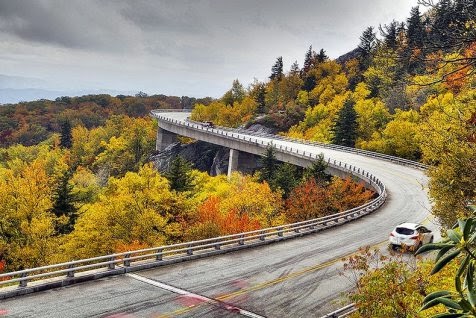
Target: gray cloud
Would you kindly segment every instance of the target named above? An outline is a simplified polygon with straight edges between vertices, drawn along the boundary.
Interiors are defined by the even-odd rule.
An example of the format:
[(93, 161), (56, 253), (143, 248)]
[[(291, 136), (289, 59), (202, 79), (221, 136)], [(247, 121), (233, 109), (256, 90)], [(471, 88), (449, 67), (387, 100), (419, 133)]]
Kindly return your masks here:
[(64, 85), (66, 89), (105, 88), (128, 90), (141, 89), (172, 94), (209, 95), (219, 96), (230, 84), (235, 77), (246, 83), (251, 81), (254, 76), (265, 80), (276, 57), (282, 55), (287, 68), (295, 59), (301, 63), (308, 46), (312, 44), (315, 49), (324, 48), (331, 57), (336, 57), (356, 47), (359, 36), (365, 27), (388, 22), (394, 18), (402, 20), (407, 16), (411, 6), (416, 5), (417, 0), (396, 1), (392, 0), (364, 0), (358, 1), (336, 0), (176, 0), (172, 1), (160, 0), (0, 0), (0, 70), (8, 75), (40, 78), (49, 81), (51, 85)]
[(133, 35), (137, 33), (133, 25), (128, 25), (121, 15), (117, 13), (116, 8), (110, 5), (106, 5), (101, 2), (88, 0), (82, 1), (26, 1), (22, 0), (16, 1), (0, 0), (0, 31), (14, 35), (21, 39), (38, 43), (58, 45), (68, 48), (108, 50), (120, 50), (129, 46), (123, 46), (124, 41), (133, 39)]

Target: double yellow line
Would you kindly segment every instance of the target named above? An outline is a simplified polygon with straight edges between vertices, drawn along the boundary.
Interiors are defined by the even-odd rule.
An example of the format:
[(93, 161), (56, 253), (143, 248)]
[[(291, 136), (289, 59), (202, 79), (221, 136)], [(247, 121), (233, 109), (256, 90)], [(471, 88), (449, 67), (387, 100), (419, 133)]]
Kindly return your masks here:
[[(357, 254), (359, 252), (352, 252), (340, 257), (315, 265), (308, 267), (296, 272), (291, 273), (286, 275), (272, 280), (257, 284), (253, 286), (239, 290), (238, 291), (222, 295), (215, 298), (213, 298), (219, 301), (225, 301), (232, 298), (251, 292), (266, 288), (300, 276), (323, 269), (324, 268), (329, 267), (337, 263), (342, 261), (344, 259)], [(158, 318), (166, 318), (176, 316), (188, 312), (192, 310), (199, 305), (194, 305), (184, 308), (165, 314), (162, 314), (156, 317)], [(372, 248), (380, 247), (388, 241), (384, 241), (379, 243), (372, 246)]]

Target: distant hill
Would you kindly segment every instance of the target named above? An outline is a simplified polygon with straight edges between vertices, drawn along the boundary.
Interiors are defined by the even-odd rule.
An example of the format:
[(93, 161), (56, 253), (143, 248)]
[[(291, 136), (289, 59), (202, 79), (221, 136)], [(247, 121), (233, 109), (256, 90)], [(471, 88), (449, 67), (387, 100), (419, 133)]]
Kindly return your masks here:
[(356, 48), (351, 51), (344, 54), (338, 57), (336, 60), (339, 64), (344, 64), (348, 61), (352, 59), (359, 59), (361, 55), (361, 53), (360, 48)]
[(22, 102), (26, 102), (39, 100), (43, 99), (54, 100), (59, 97), (66, 96), (74, 97), (86, 95), (91, 94), (99, 94), (120, 95), (132, 95), (136, 92), (128, 91), (102, 90), (85, 91), (87, 90), (70, 91), (50, 90), (38, 88), (23, 88), (19, 89), (9, 88), (0, 88), (0, 104), (12, 104)]
[[(48, 138), (52, 133), (60, 131), (61, 124), (66, 121), (70, 122), (72, 126), (81, 125), (87, 128), (93, 128), (103, 125), (109, 117), (116, 115), (126, 115), (132, 117), (140, 117), (149, 115), (150, 110), (159, 108), (164, 109), (171, 109), (193, 108), (195, 103), (208, 104), (213, 100), (209, 97), (197, 99), (185, 96), (148, 95), (144, 93), (139, 93), (134, 96), (120, 94), (113, 96), (106, 94), (87, 95), (76, 97), (65, 96), (59, 92), (46, 91), (56, 98), (46, 99), (44, 95), (34, 101), (3, 105), (0, 109), (0, 147), (18, 143), (26, 145), (32, 145)], [(17, 90), (24, 93), (23, 98), (29, 97), (34, 99), (33, 95), (25, 95), (29, 90)], [(37, 90), (36, 93), (43, 94), (45, 90)], [(7, 91), (9, 89), (2, 89), (0, 93)]]
[(57, 91), (53, 91), (41, 89), (32, 88), (18, 89), (6, 88), (2, 88), (0, 91), (0, 104), (9, 104), (16, 103), (22, 101), (30, 101), (42, 99), (54, 99), (60, 96), (66, 95), (65, 92)]

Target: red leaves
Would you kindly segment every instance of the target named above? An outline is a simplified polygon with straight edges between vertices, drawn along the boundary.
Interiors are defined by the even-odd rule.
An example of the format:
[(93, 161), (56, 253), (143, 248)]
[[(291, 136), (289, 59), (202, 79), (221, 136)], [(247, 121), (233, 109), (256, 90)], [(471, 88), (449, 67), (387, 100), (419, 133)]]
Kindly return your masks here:
[(328, 215), (349, 209), (363, 204), (371, 199), (374, 194), (372, 191), (368, 190), (361, 184), (357, 184), (350, 178), (344, 179), (334, 178), (332, 182), (329, 186), (319, 186), (316, 182), (314, 178), (310, 179), (297, 187), (292, 191), (289, 198), (286, 202), (286, 214), (289, 222), (297, 222)]
[(197, 224), (204, 224), (209, 222), (217, 225), (221, 235), (244, 232), (259, 229), (261, 224), (256, 220), (252, 220), (247, 213), (240, 214), (236, 209), (231, 209), (227, 211), (220, 211), (220, 199), (214, 196), (212, 196), (203, 202), (198, 209), (198, 220)]
[(310, 178), (309, 180), (298, 186), (292, 191), (286, 203), (286, 215), (289, 222), (297, 222), (319, 217), (327, 214), (331, 214), (330, 211), (329, 198), (330, 196), (326, 188), (318, 186), (314, 178)]

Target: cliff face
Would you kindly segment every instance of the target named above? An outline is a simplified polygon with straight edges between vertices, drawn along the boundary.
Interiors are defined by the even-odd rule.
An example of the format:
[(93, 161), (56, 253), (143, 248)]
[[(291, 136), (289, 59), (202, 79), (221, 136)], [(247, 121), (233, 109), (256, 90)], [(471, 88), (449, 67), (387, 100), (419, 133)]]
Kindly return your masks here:
[(212, 175), (222, 172), (219, 168), (217, 172), (217, 167), (222, 167), (225, 166), (225, 174), (228, 163), (228, 152), (222, 147), (199, 141), (189, 144), (184, 144), (176, 143), (169, 146), (164, 150), (151, 158), (157, 168), (161, 172), (166, 172), (169, 168), (170, 164), (176, 156), (181, 156), (193, 164), (193, 167), (199, 170), (208, 172)]
[[(219, 146), (199, 141), (189, 144), (184, 144), (176, 143), (171, 145), (156, 155), (152, 157), (152, 161), (160, 172), (166, 172), (169, 168), (170, 164), (175, 157), (180, 156), (192, 163), (194, 168), (208, 173), (213, 176), (227, 173), (229, 156), (229, 148)], [(244, 173), (251, 174), (260, 167), (259, 156), (245, 153), (240, 153), (238, 160), (238, 170)]]

